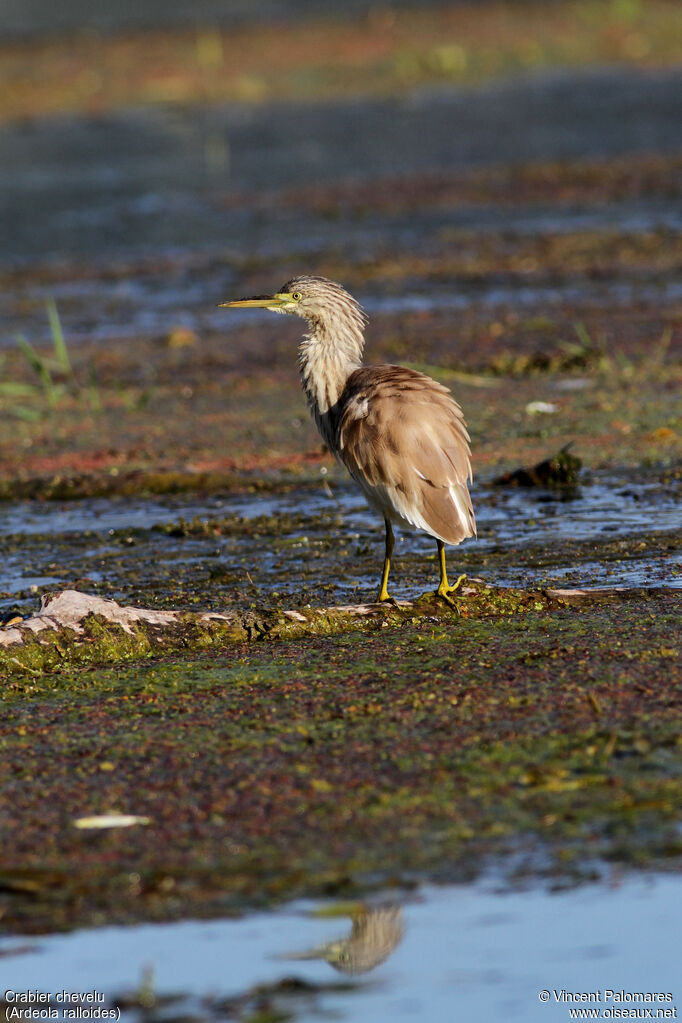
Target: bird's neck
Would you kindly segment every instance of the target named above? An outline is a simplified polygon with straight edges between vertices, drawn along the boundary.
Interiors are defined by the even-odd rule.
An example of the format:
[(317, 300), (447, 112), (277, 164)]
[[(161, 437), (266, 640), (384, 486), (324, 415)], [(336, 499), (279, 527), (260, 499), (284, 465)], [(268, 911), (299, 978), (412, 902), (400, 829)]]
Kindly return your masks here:
[(360, 324), (344, 323), (342, 327), (331, 325), (319, 320), (310, 320), (309, 325), (310, 329), (299, 345), (298, 360), (302, 384), (312, 411), (324, 435), (320, 419), (327, 416), (335, 407), (350, 375), (362, 365), (362, 355), (364, 344), (363, 332)]

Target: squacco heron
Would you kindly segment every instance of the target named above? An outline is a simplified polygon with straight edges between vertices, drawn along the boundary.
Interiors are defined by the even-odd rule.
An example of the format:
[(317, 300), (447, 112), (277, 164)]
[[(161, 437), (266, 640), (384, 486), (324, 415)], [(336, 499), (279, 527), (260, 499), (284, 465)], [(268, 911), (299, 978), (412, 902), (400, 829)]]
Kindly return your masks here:
[(328, 448), (345, 467), (361, 489), (370, 506), (383, 516), (385, 524), (385, 555), (377, 602), (393, 601), (387, 588), (394, 543), (393, 523), (422, 530), (436, 539), (440, 571), (437, 595), (456, 607), (450, 595), (460, 585), (464, 575), (451, 587), (446, 573), (445, 544), (455, 545), (477, 533), (468, 484), (472, 476), (469, 439), (461, 408), (446, 387), (414, 369), (393, 365), (362, 366), (366, 315), (357, 301), (339, 284), (318, 276), (299, 276), (289, 281), (275, 294), (220, 303), (229, 308), (264, 308), (274, 312), (296, 315), (308, 321), (308, 332), (299, 344), (298, 361), (303, 386), (314, 421)]
[(340, 972), (353, 975), (370, 971), (385, 961), (393, 952), (404, 936), (404, 928), (401, 906), (369, 907), (363, 904), (357, 907), (352, 914), (352, 928), (350, 936), (330, 942), (305, 952), (295, 953), (286, 957), (293, 960), (303, 960), (324, 959)]

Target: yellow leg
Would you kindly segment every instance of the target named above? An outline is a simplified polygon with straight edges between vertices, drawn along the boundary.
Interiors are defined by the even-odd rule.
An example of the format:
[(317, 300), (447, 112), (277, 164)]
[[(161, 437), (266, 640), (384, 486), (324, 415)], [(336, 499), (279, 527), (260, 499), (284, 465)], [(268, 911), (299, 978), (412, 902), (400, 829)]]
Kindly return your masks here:
[(393, 598), (389, 595), (387, 586), (390, 569), (390, 561), (394, 547), (394, 536), (391, 524), (389, 520), (385, 518), (385, 557), (382, 575), (379, 592), (377, 598), (377, 602), (394, 602)]
[(460, 575), (454, 585), (450, 586), (448, 583), (446, 567), (445, 548), (443, 541), (437, 540), (440, 568), (440, 582), (436, 592), (438, 596), (445, 600), (458, 614), (460, 613), (459, 604), (449, 596), (451, 593), (455, 592), (466, 578), (465, 574)]

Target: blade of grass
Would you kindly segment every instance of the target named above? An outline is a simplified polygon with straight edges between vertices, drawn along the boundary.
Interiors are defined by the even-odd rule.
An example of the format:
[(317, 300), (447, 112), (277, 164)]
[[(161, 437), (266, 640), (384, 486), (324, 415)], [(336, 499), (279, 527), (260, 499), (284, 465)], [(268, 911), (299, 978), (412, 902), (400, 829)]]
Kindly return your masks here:
[(51, 298), (46, 302), (46, 309), (53, 342), (53, 346), (56, 360), (59, 368), (62, 373), (69, 378), (73, 378), (73, 370), (71, 365), (65, 340), (55, 300)]
[(0, 382), (0, 396), (13, 397), (23, 397), (34, 396), (38, 393), (38, 389), (32, 385), (8, 381), (6, 382)]
[(35, 422), (41, 418), (41, 413), (39, 409), (21, 405), (17, 405), (8, 410), (8, 414), (27, 422)]
[(48, 403), (53, 408), (56, 403), (56, 392), (50, 371), (44, 359), (42, 359), (23, 335), (16, 335), (16, 340), (19, 347), (28, 363), (40, 379), (43, 388), (43, 392)]

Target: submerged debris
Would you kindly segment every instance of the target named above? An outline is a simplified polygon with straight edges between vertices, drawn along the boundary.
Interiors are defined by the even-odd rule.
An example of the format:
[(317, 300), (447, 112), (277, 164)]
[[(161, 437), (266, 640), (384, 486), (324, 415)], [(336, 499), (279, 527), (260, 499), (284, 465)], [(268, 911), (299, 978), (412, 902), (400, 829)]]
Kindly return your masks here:
[(579, 473), (582, 467), (582, 461), (576, 456), (571, 454), (569, 450), (572, 444), (565, 445), (554, 457), (542, 461), (531, 467), (521, 468), (501, 475), (493, 480), (493, 484), (497, 486), (537, 487), (549, 487), (572, 488), (577, 486)]
[(74, 827), (81, 830), (105, 830), (115, 828), (124, 828), (131, 827), (135, 825), (149, 825), (151, 821), (149, 817), (137, 815), (119, 814), (111, 814), (81, 817), (77, 818), (73, 821)]
[(525, 408), (526, 414), (529, 415), (554, 414), (558, 411), (558, 406), (555, 404), (542, 401), (532, 401), (527, 404)]

